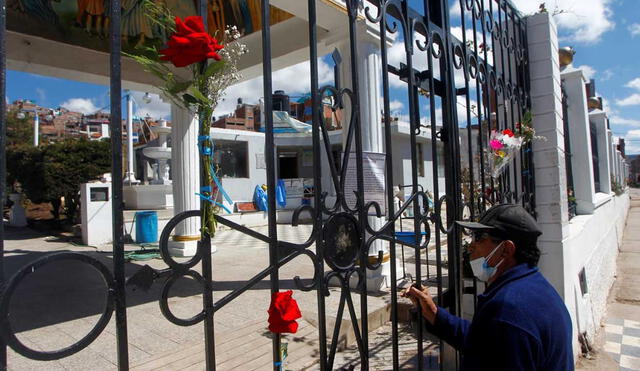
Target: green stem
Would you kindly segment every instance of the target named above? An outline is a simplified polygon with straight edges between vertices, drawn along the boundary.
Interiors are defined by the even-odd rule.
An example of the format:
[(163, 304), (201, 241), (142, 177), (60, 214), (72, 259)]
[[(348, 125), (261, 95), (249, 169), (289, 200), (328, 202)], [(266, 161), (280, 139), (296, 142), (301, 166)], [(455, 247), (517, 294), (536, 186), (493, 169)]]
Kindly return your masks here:
[[(207, 234), (213, 237), (216, 231), (216, 224), (215, 215), (216, 208), (213, 203), (203, 200), (201, 203), (201, 232), (203, 236)], [(204, 187), (208, 186), (213, 187), (213, 178), (211, 173), (212, 157), (204, 154), (204, 152), (200, 152), (202, 168), (201, 168), (203, 184), (200, 187)], [(212, 109), (209, 107), (203, 107), (201, 106), (199, 110), (199, 114), (202, 118), (199, 133), (200, 136), (206, 136), (210, 135)], [(210, 142), (205, 142), (201, 144), (205, 149), (208, 148), (213, 152), (212, 143)], [(213, 196), (211, 191), (206, 192), (200, 192), (204, 196), (209, 197)]]

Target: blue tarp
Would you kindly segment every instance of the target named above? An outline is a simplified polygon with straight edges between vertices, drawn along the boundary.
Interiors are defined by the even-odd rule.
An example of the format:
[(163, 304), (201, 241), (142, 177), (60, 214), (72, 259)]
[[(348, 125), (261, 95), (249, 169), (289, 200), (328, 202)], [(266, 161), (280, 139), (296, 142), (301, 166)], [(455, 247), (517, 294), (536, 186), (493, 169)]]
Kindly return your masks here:
[(267, 194), (262, 188), (260, 185), (257, 185), (254, 191), (254, 195), (253, 200), (258, 210), (263, 211), (267, 211), (268, 209)]
[(281, 207), (285, 207), (286, 205), (286, 190), (284, 182), (282, 179), (279, 179), (277, 183), (276, 192), (276, 200), (279, 206)]

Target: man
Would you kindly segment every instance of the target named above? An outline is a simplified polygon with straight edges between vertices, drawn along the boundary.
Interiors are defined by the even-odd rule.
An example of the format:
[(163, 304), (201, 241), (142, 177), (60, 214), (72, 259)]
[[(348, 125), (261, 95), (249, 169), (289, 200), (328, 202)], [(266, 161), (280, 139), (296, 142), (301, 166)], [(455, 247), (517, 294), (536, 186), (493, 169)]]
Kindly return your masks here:
[(519, 205), (502, 204), (487, 210), (480, 218), (479, 222), (456, 222), (461, 226), (471, 231), (472, 239), (469, 249), (471, 266), (476, 278), (487, 283), (486, 291), (479, 296), (475, 313), (472, 322), (456, 317), (435, 304), (425, 288), (421, 290), (411, 286), (404, 294), (419, 306), (428, 330), (442, 339), (462, 353), (462, 370), (574, 370), (571, 321), (567, 310), (561, 298), (536, 267), (541, 253), (536, 244), (537, 239), (541, 232), (532, 216)]

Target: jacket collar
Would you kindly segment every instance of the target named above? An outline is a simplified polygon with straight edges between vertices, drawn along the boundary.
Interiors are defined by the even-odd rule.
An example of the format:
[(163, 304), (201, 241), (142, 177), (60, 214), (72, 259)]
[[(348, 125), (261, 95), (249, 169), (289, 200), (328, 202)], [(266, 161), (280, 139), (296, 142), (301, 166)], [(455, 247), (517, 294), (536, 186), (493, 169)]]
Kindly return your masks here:
[(486, 300), (493, 296), (498, 292), (500, 288), (504, 286), (510, 282), (514, 281), (538, 272), (538, 267), (529, 267), (528, 263), (523, 263), (513, 267), (506, 271), (493, 282), (489, 285), (483, 294), (479, 295), (479, 298)]

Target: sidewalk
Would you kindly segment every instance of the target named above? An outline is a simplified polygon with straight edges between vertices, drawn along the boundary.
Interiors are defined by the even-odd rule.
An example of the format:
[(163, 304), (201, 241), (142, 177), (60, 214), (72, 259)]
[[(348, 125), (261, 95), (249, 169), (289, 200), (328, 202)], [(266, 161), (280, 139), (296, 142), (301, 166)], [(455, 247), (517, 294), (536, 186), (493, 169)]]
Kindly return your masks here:
[(607, 313), (604, 325), (597, 337), (595, 358), (590, 360), (581, 357), (575, 369), (582, 370), (640, 370), (640, 189), (630, 189), (631, 204), (625, 229), (623, 241), (617, 261), (617, 278), (612, 289), (607, 307)]

